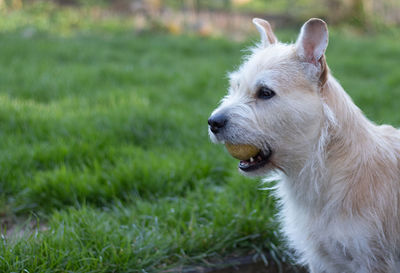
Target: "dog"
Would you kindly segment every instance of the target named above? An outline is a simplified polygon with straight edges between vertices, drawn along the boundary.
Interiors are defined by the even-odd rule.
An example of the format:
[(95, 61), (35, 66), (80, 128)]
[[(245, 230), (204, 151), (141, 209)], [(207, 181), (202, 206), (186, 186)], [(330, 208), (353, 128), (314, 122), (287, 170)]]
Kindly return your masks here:
[(289, 246), (293, 249), (299, 263), (304, 265), (313, 273), (400, 273), (400, 131), (388, 125), (377, 126), (367, 119), (332, 75), (326, 63), (325, 53), (328, 43), (328, 30), (325, 21), (315, 18), (308, 20), (302, 27), (295, 43), (287, 44), (279, 42), (267, 21), (256, 18), (252, 20), (262, 39), (251, 51), (237, 71), (229, 74), (230, 86), (227, 94), (208, 119), (210, 139), (216, 143), (224, 143), (231, 154), (240, 159), (238, 170), (247, 176), (267, 176), (272, 173), (278, 173), (280, 178), (274, 186), (274, 193), (279, 199), (279, 218), (282, 224), (282, 232)]

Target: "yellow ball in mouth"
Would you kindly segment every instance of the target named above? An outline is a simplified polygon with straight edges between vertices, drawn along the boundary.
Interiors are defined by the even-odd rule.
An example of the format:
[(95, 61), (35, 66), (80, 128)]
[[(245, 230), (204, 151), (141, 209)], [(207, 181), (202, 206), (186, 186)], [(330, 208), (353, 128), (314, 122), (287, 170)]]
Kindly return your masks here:
[(255, 156), (259, 153), (260, 149), (252, 145), (246, 144), (237, 144), (225, 143), (225, 145), (228, 151), (233, 157), (238, 159), (241, 160), (247, 160)]

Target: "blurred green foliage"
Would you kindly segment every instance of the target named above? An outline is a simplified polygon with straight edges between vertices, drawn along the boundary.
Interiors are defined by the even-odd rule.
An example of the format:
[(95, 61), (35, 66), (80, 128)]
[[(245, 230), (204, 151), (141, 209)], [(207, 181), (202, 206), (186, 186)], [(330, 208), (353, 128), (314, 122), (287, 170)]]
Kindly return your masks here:
[(28, 36), (35, 32), (44, 32), (51, 33), (63, 36), (72, 34), (77, 32), (110, 31), (116, 32), (121, 31), (133, 30), (134, 25), (132, 17), (121, 16), (111, 13), (105, 15), (98, 9), (88, 6), (82, 6), (78, 8), (73, 6), (68, 6), (62, 7), (51, 2), (38, 1), (31, 4), (25, 5), (23, 9), (16, 9), (0, 10), (1, 17), (0, 24), (0, 30), (3, 32), (8, 31), (25, 30), (25, 35)]

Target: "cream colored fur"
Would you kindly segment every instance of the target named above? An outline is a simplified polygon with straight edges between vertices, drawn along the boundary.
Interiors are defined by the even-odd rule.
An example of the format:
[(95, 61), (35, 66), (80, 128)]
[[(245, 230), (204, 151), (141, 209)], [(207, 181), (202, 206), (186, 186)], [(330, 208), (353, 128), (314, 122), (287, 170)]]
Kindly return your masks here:
[[(261, 34), (262, 42), (252, 53), (238, 70), (230, 74), (230, 91), (213, 114), (224, 113), (229, 119), (223, 131), (215, 134), (210, 132), (211, 139), (217, 142), (245, 143), (252, 144), (263, 150), (272, 149), (272, 156), (267, 166), (245, 175), (266, 175), (272, 171), (278, 172), (281, 177), (275, 191), (279, 199), (281, 220), (283, 233), (302, 264), (307, 265), (312, 273), (391, 273), (400, 272), (400, 132), (389, 125), (377, 126), (366, 118), (330, 73), (325, 63), (324, 53), (327, 45), (327, 30), (324, 22), (317, 19), (309, 20), (303, 27), (298, 40), (295, 44), (284, 44), (277, 41), (268, 23), (258, 18), (254, 22)], [(255, 96), (260, 85), (266, 85), (276, 92), (276, 96), (263, 102)]]

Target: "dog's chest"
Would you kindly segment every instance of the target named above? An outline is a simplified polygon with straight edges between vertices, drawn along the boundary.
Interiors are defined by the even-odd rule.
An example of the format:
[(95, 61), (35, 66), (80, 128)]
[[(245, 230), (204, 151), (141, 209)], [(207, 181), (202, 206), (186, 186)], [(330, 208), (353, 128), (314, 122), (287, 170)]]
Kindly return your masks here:
[(369, 248), (366, 238), (370, 237), (369, 231), (366, 227), (364, 221), (353, 219), (350, 220), (342, 216), (333, 208), (330, 210), (320, 210), (317, 203), (312, 207), (306, 207), (300, 204), (296, 200), (292, 194), (285, 192), (281, 189), (279, 194), (282, 203), (280, 212), (283, 231), (288, 239), (289, 243), (298, 253), (301, 258), (305, 261), (315, 260), (318, 263), (324, 264), (325, 269), (330, 263), (335, 270), (327, 272), (358, 272), (363, 263), (363, 259), (371, 253), (365, 253)]

